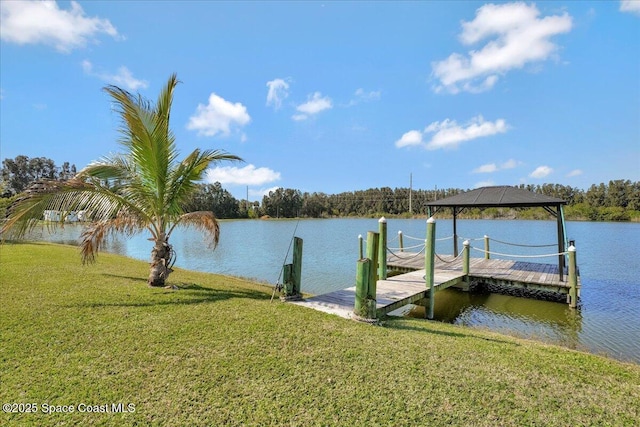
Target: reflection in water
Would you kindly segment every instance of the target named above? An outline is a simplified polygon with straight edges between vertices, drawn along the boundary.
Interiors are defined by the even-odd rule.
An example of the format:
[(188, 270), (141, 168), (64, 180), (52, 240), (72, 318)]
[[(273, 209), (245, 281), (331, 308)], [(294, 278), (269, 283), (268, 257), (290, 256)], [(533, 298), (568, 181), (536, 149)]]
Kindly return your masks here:
[[(436, 320), (465, 326), (486, 328), (494, 331), (525, 338), (560, 344), (573, 349), (581, 349), (580, 336), (582, 329), (582, 318), (580, 310), (571, 310), (567, 304), (533, 300), (519, 297), (481, 292), (465, 292), (453, 289), (447, 289), (437, 293), (434, 315)], [(401, 310), (394, 312), (395, 315), (406, 316), (414, 318), (426, 318), (426, 304), (424, 305), (410, 305)]]
[(118, 239), (108, 239), (105, 243), (104, 247), (105, 251), (113, 253), (121, 254), (126, 253), (126, 245), (125, 241)]

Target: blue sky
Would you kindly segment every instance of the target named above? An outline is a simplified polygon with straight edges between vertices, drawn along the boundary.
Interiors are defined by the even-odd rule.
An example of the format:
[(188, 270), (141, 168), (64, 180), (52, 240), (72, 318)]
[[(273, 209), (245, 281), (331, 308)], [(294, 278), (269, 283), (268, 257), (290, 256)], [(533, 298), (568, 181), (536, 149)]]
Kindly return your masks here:
[(331, 194), (375, 187), (408, 187), (411, 173), (414, 188), (474, 188), (479, 186), (556, 183), (582, 188), (615, 179), (640, 180), (640, 1), (581, 2), (577, 1), (511, 2), (217, 2), (125, 1), (39, 2), (1, 1), (0, 158), (49, 156), (59, 165), (68, 160), (79, 169), (102, 156), (120, 151), (117, 139), (118, 118), (102, 88), (111, 83), (154, 100), (172, 72), (182, 81), (175, 93), (171, 123), (183, 156), (195, 148), (222, 149), (242, 157), (246, 163), (218, 165), (209, 171), (208, 180), (219, 181), (238, 198), (258, 200), (271, 189), (281, 187)]

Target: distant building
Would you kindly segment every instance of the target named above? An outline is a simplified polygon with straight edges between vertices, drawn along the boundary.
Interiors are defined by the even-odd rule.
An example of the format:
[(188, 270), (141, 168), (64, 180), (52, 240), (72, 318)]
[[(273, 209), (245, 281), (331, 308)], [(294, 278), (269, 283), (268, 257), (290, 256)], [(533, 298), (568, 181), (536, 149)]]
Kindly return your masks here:
[[(86, 210), (81, 210), (79, 211), (72, 211), (67, 214), (64, 219), (64, 222), (82, 222), (88, 220), (88, 216)], [(44, 221), (60, 222), (61, 218), (61, 212), (56, 210), (45, 210), (43, 217)]]

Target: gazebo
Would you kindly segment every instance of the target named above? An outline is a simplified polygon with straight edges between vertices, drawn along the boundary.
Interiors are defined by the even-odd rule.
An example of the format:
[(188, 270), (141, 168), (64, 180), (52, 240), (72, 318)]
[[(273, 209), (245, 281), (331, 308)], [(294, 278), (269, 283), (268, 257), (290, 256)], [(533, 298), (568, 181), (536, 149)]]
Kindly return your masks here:
[[(493, 186), (489, 187), (483, 187), (438, 200), (427, 203), (429, 218), (442, 208), (451, 208), (453, 212), (453, 230), (454, 256), (458, 256), (458, 238), (456, 225), (457, 215), (468, 208), (476, 208), (505, 207), (509, 208), (526, 207), (541, 207), (556, 218), (557, 224), (558, 253), (563, 253), (566, 249), (567, 243), (563, 207), (567, 202), (561, 199), (551, 197), (510, 186)], [(559, 274), (562, 281), (565, 263), (564, 255), (558, 255), (558, 262)]]

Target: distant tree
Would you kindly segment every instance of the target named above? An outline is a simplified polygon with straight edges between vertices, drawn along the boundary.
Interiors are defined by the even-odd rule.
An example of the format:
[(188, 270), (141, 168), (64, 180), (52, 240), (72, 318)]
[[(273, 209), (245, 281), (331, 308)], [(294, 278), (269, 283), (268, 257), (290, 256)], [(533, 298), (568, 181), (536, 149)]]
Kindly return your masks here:
[(68, 180), (72, 178), (76, 175), (77, 172), (75, 164), (70, 165), (69, 162), (64, 162), (59, 172), (58, 177), (59, 180), (64, 181)]
[(185, 211), (189, 212), (196, 211), (202, 211), (206, 210), (214, 212), (218, 218), (239, 218), (239, 202), (227, 190), (223, 189), (220, 183), (217, 182), (213, 184), (201, 184), (197, 186), (193, 194), (187, 203), (185, 203)]
[(607, 189), (605, 200), (605, 206), (610, 207), (620, 207), (627, 208), (629, 201), (628, 193), (631, 188), (631, 182), (628, 180), (615, 180), (609, 182)]
[(13, 159), (6, 158), (2, 163), (2, 177), (5, 184), (5, 192), (9, 195), (15, 195), (25, 190), (34, 180), (33, 175), (30, 170), (29, 161), (29, 157), (22, 155), (20, 155)]
[(322, 193), (310, 193), (303, 193), (302, 216), (317, 218), (328, 216), (330, 214), (330, 210), (326, 194)]
[(640, 211), (640, 182), (630, 183), (629, 190), (629, 200), (628, 208), (633, 210)]
[(272, 217), (295, 218), (301, 214), (302, 203), (302, 194), (299, 190), (279, 188), (274, 191), (270, 191), (269, 194), (263, 197), (262, 207), (265, 213), (266, 214)]
[(71, 165), (66, 161), (61, 168), (57, 167), (52, 159), (41, 157), (30, 158), (24, 155), (20, 155), (13, 159), (7, 158), (2, 162), (2, 179), (4, 186), (0, 195), (7, 197), (20, 193), (27, 189), (30, 185), (39, 180), (50, 180), (54, 179), (67, 180), (73, 177), (76, 173), (76, 169), (75, 165)]
[(57, 175), (57, 169), (53, 160), (43, 157), (38, 157), (29, 159), (29, 169), (33, 177), (34, 181), (45, 179), (56, 179)]
[(603, 182), (597, 186), (594, 184), (590, 186), (590, 187), (585, 194), (585, 202), (591, 206), (596, 207), (601, 207), (605, 206), (606, 195), (607, 191), (606, 187)]

